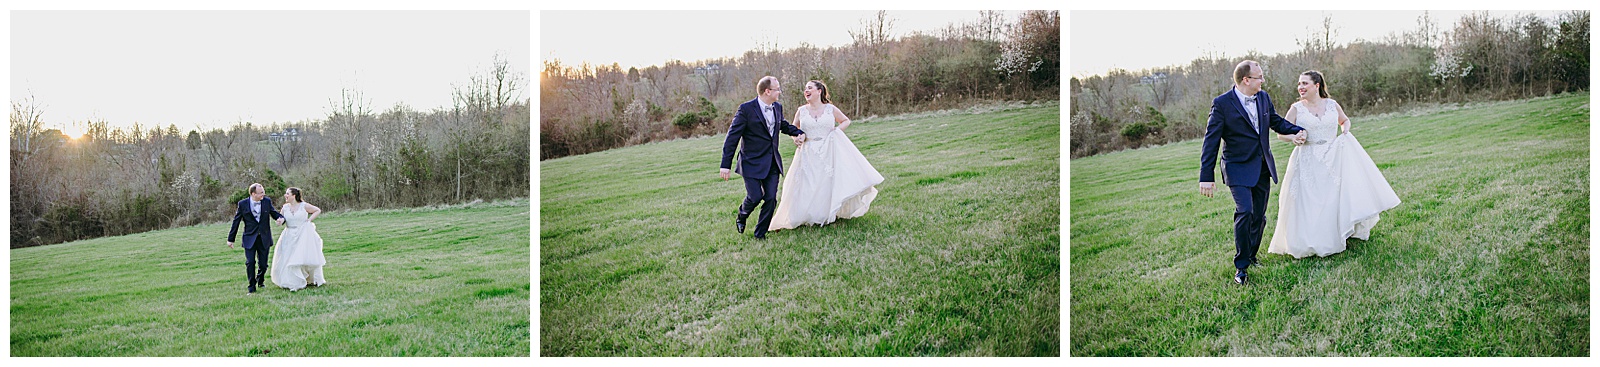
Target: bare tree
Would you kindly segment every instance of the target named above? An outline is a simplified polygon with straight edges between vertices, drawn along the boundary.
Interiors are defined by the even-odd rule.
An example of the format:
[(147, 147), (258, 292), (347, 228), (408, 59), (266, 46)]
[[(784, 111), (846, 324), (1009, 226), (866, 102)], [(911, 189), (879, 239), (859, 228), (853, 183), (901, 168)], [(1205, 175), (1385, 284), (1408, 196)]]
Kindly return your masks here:
[(1417, 18), (1418, 28), (1412, 32), (1407, 33), (1407, 41), (1413, 44), (1429, 48), (1436, 47), (1441, 37), (1437, 22), (1428, 11), (1424, 11), (1422, 15)]
[(351, 201), (359, 205), (362, 201), (362, 186), (368, 170), (368, 141), (370, 134), (367, 122), (372, 115), (369, 99), (365, 99), (362, 92), (353, 88), (343, 88), (340, 93), (340, 100), (330, 100), (328, 119), (329, 125), (338, 142), (333, 148), (333, 157), (350, 190)]
[(218, 177), (222, 176), (226, 165), (231, 159), (234, 143), (238, 140), (238, 136), (219, 129), (211, 129), (202, 134), (202, 139), (204, 143), (204, 151), (207, 155), (206, 163), (208, 168), (209, 175), (213, 177)]
[(1149, 75), (1149, 83), (1147, 84), (1151, 90), (1153, 99), (1152, 102), (1157, 108), (1165, 107), (1172, 98), (1175, 91), (1174, 89), (1175, 82), (1169, 79), (1175, 77), (1174, 68), (1159, 68)]
[(521, 98), (522, 87), (519, 82), (523, 79), (522, 75), (511, 69), (509, 62), (503, 53), (497, 52), (494, 57), (491, 75), (494, 81), (493, 86), (493, 101), (495, 110), (501, 110), (513, 101)]
[(30, 154), (36, 152), (32, 143), (34, 135), (42, 131), (43, 119), (42, 121), (43, 108), (31, 92), (23, 101), (12, 101), (10, 117), (11, 135), (13, 142), (12, 151)]
[(856, 45), (863, 45), (871, 47), (879, 46), (889, 41), (893, 30), (896, 19), (887, 17), (886, 11), (881, 10), (876, 12), (874, 17), (861, 21), (861, 29), (847, 31)]
[(286, 170), (292, 169), (301, 159), (304, 154), (305, 149), (305, 145), (303, 141), (306, 124), (287, 124), (284, 129), (278, 132), (280, 134), (278, 138), (270, 142), (273, 147), (281, 166)]
[(864, 84), (881, 80), (886, 74), (882, 60), (887, 50), (883, 47), (890, 39), (896, 20), (887, 16), (886, 11), (880, 10), (873, 17), (860, 21), (861, 28), (848, 32), (858, 50), (864, 49), (870, 57), (858, 57), (853, 59), (852, 66), (857, 72), (851, 74), (851, 83), (854, 87), (855, 101), (856, 108), (855, 115), (859, 117), (861, 108), (864, 104), (876, 102), (872, 95), (881, 89), (875, 85), (865, 85), (868, 92), (867, 102), (863, 102), (862, 88)]

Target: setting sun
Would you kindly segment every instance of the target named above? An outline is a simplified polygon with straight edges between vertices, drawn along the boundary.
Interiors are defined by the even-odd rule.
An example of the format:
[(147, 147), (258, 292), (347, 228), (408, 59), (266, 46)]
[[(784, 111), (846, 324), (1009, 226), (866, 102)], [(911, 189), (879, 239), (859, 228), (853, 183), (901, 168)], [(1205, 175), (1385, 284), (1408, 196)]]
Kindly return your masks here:
[(73, 125), (66, 126), (61, 129), (63, 135), (70, 139), (75, 140), (81, 139), (85, 133), (83, 127), (80, 125), (75, 124)]

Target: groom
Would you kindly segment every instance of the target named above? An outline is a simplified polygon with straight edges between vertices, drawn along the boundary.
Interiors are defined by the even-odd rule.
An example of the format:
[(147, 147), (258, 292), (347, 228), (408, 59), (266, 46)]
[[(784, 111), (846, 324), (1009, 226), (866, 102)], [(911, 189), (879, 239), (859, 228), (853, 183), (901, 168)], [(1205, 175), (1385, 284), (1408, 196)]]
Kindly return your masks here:
[[(264, 187), (257, 182), (249, 186), (249, 197), (238, 202), (236, 213), (231, 226), (227, 244), (230, 250), (234, 244), (240, 222), (245, 222), (242, 247), (245, 251), (247, 275), (247, 293), (254, 294), (258, 286), (264, 287), (264, 278), (268, 265), (268, 252), (273, 243), (270, 225), (267, 219), (275, 218), (280, 225), (285, 220), (274, 208), (271, 199), (265, 196)], [(260, 267), (256, 266), (259, 261)]]
[(1268, 128), (1284, 135), (1295, 134), (1294, 140), (1297, 145), (1304, 142), (1305, 134), (1302, 128), (1287, 121), (1276, 113), (1269, 96), (1261, 90), (1264, 79), (1264, 69), (1255, 61), (1247, 60), (1238, 64), (1233, 74), (1234, 88), (1213, 99), (1202, 147), (1199, 189), (1202, 196), (1211, 197), (1215, 186), (1214, 170), (1217, 159), (1218, 142), (1223, 142), (1223, 178), (1236, 204), (1234, 219), (1234, 240), (1236, 248), (1234, 281), (1242, 285), (1248, 281), (1247, 267), (1259, 263), (1256, 258), (1262, 238), (1270, 184), (1278, 179), (1272, 154), (1270, 150)]
[(742, 142), (739, 165), (734, 171), (743, 177), (747, 195), (739, 209), (735, 224), (738, 232), (743, 233), (746, 226), (746, 220), (758, 204), (762, 206), (754, 237), (759, 240), (764, 239), (775, 210), (782, 164), (778, 141), (778, 133), (804, 138), (804, 132), (785, 120), (782, 105), (776, 102), (781, 93), (780, 84), (774, 76), (765, 76), (757, 82), (758, 97), (740, 105), (734, 116), (724, 143), (719, 176), (725, 180), (730, 179), (730, 167), (737, 147)]

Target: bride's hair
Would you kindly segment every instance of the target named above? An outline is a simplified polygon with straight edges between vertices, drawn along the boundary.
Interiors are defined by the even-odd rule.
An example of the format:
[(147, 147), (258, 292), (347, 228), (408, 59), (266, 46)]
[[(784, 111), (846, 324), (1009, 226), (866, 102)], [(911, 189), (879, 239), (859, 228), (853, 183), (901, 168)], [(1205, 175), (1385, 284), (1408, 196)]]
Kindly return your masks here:
[(301, 189), (293, 187), (288, 188), (289, 193), (293, 196), (296, 202), (303, 202), (303, 199), (301, 197)]
[(819, 80), (811, 80), (807, 83), (814, 83), (821, 92), (820, 101), (825, 104), (831, 104), (830, 95), (825, 84)]
[(1322, 98), (1329, 98), (1329, 95), (1326, 91), (1326, 85), (1322, 73), (1314, 70), (1310, 70), (1302, 73), (1301, 75), (1309, 76), (1313, 82), (1318, 85), (1318, 95)]

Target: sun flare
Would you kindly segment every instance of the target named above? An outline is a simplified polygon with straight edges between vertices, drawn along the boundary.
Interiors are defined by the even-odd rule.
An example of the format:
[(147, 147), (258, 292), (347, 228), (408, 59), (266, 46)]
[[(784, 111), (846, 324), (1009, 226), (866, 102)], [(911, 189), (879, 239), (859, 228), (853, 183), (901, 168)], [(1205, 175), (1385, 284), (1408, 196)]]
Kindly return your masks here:
[(82, 138), (85, 134), (84, 129), (80, 126), (70, 125), (65, 127), (61, 130), (63, 135), (72, 140), (78, 140)]

